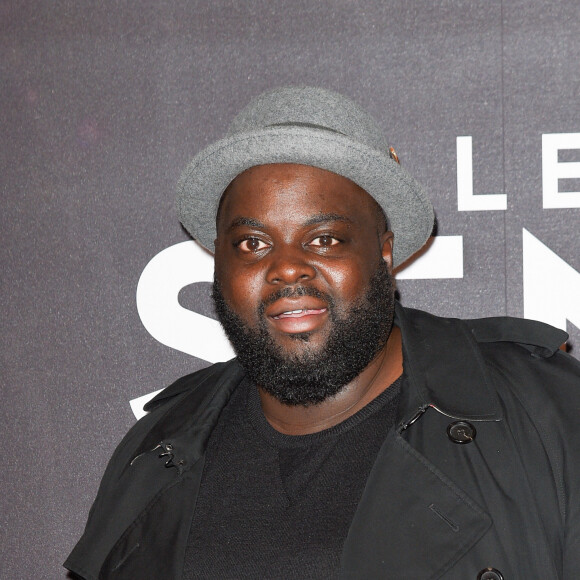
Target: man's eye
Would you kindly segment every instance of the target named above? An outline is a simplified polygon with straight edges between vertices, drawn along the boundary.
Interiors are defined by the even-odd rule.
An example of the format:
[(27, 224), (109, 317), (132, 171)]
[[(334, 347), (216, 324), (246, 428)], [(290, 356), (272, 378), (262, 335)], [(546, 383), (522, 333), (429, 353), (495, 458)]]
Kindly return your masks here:
[(340, 243), (339, 240), (329, 235), (323, 235), (315, 238), (310, 242), (310, 245), (320, 247), (328, 247), (336, 245)]
[(237, 246), (242, 252), (254, 252), (259, 251), (269, 246), (258, 238), (247, 238), (238, 243)]

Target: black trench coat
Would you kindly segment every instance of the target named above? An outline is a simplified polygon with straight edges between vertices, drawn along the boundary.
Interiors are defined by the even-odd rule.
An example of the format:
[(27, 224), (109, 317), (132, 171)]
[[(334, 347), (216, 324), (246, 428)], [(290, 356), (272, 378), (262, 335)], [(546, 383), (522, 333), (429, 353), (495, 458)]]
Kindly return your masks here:
[[(342, 578), (439, 579), (571, 580), (580, 577), (580, 363), (557, 348), (567, 338), (564, 332), (539, 323), (506, 317), (466, 321), (440, 318), (397, 305), (396, 323), (402, 330), (404, 350), (404, 378), (398, 426), (386, 437), (370, 475), (344, 545), (340, 569)], [(107, 468), (83, 535), (64, 565), (86, 580), (181, 579), (186, 544), (203, 468), (205, 447), (219, 414), (244, 374), (236, 361), (214, 365), (177, 381), (148, 404), (150, 412), (132, 428), (115, 452)]]

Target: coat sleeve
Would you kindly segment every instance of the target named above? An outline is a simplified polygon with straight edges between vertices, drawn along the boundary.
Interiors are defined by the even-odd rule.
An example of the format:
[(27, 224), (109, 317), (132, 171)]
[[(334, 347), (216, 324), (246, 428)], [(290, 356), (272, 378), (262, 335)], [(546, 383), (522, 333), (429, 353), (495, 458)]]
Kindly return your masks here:
[(559, 404), (558, 415), (554, 418), (557, 423), (556, 431), (563, 451), (561, 459), (562, 467), (561, 484), (563, 488), (565, 541), (564, 546), (564, 580), (571, 580), (579, 577), (580, 567), (580, 364), (574, 359), (563, 353), (555, 356), (563, 360), (563, 374), (567, 368), (571, 372), (566, 376), (572, 378), (567, 380), (562, 376), (561, 382), (558, 386), (561, 395), (558, 399)]
[[(506, 417), (519, 444), (523, 462), (529, 471), (531, 480), (536, 482), (536, 498), (544, 512), (544, 523), (547, 534), (553, 541), (556, 559), (560, 560), (561, 579), (570, 580), (578, 578), (580, 567), (580, 363), (569, 355), (558, 350), (552, 355), (546, 352), (541, 356), (536, 352), (529, 352), (515, 344), (503, 343), (499, 349), (490, 345), (484, 346), (484, 350), (493, 349), (493, 365), (501, 374), (508, 393), (499, 393), (505, 407)], [(557, 503), (549, 503), (547, 496), (557, 495)], [(548, 493), (545, 483), (548, 478), (551, 482)], [(552, 505), (558, 509), (547, 509)]]
[(115, 450), (108, 464), (100, 483), (97, 495), (90, 509), (86, 526), (82, 536), (65, 562), (63, 566), (72, 572), (79, 578), (86, 580), (96, 580), (99, 574), (100, 567), (114, 542), (123, 530), (121, 526), (116, 530), (115, 523), (120, 520), (112, 516), (109, 506), (114, 504), (113, 498), (117, 493), (117, 483), (130, 462), (143, 439), (164, 409), (160, 409), (147, 415), (138, 421), (128, 432)]
[(536, 358), (536, 373), (542, 384), (544, 389), (530, 410), (536, 420), (537, 427), (551, 461), (553, 475), (558, 493), (563, 534), (563, 580), (572, 580), (579, 577), (580, 565), (580, 362), (559, 350), (554, 356), (543, 359)]

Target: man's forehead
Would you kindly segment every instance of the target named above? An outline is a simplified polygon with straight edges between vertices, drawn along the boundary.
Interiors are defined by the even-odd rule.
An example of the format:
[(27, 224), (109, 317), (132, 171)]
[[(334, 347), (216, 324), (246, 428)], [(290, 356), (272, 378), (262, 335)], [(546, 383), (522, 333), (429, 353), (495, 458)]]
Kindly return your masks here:
[[(378, 204), (365, 190), (349, 179), (326, 170), (311, 166), (296, 164), (270, 164), (251, 167), (240, 174), (230, 183), (222, 195), (219, 204), (217, 218), (218, 225), (225, 206), (227, 207), (228, 221), (227, 228), (246, 216), (251, 219), (251, 209), (261, 211), (267, 206), (275, 210), (294, 209), (292, 203), (307, 204), (311, 209), (311, 214), (305, 221), (305, 226), (326, 221), (335, 221), (352, 222), (351, 214), (360, 209), (370, 210), (374, 217), (377, 212), (384, 216), (382, 209)], [(233, 209), (236, 215), (229, 215)]]

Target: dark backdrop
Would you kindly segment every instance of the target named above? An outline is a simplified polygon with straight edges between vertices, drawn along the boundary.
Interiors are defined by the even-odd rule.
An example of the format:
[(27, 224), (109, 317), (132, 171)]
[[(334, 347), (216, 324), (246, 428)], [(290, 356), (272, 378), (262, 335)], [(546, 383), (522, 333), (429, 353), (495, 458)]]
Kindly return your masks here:
[[(2, 431), (1, 578), (65, 578), (59, 567), (81, 532), (108, 456), (135, 419), (128, 401), (162, 387), (213, 358), (186, 341), (204, 323), (212, 324), (207, 291), (211, 268), (189, 243), (174, 214), (174, 189), (181, 170), (198, 150), (222, 135), (231, 117), (257, 93), (282, 84), (313, 84), (335, 89), (355, 99), (378, 119), (404, 165), (424, 183), (435, 203), (440, 238), (415, 269), (401, 272), (399, 286), (402, 302), (445, 315), (469, 317), (492, 315), (533, 316), (569, 329), (573, 356), (580, 350), (580, 243), (578, 239), (580, 207), (580, 4), (575, 0), (544, 2), (537, 0), (484, 1), (298, 0), (89, 2), (15, 0), (0, 2), (1, 244), (2, 323), (1, 330)], [(162, 275), (143, 277), (143, 302), (137, 310), (136, 291), (142, 272), (155, 256)], [(164, 310), (176, 316), (158, 320)], [(188, 279), (171, 278), (182, 270)]]

